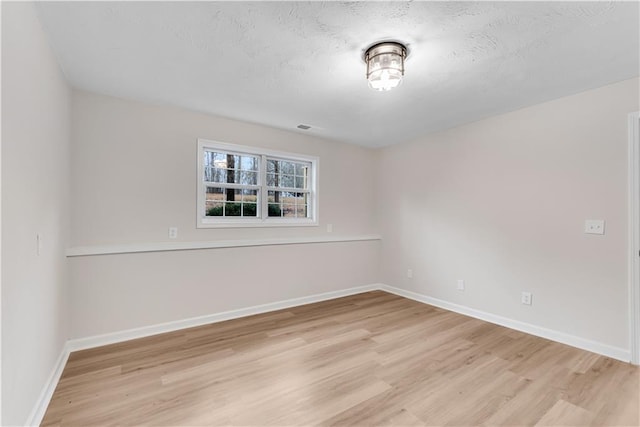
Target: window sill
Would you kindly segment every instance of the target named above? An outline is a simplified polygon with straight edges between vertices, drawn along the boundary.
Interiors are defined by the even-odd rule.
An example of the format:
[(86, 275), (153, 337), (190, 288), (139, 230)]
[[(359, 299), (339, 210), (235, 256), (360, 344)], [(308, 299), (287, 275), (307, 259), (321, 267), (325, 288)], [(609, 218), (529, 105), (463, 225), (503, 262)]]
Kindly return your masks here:
[(231, 220), (223, 221), (208, 221), (202, 220), (197, 223), (197, 228), (259, 228), (282, 227), (301, 227), (318, 226), (318, 222), (312, 219), (284, 220), (272, 219), (265, 221), (244, 221), (240, 220), (236, 221)]
[(91, 246), (74, 247), (67, 249), (66, 257), (77, 257), (101, 255), (177, 251), (245, 247), (285, 245), (327, 243), (342, 242), (370, 241), (381, 240), (381, 236), (373, 234), (371, 235), (335, 236), (320, 236), (293, 238), (283, 238), (240, 240), (210, 241), (174, 242), (163, 242), (132, 244), (123, 245)]

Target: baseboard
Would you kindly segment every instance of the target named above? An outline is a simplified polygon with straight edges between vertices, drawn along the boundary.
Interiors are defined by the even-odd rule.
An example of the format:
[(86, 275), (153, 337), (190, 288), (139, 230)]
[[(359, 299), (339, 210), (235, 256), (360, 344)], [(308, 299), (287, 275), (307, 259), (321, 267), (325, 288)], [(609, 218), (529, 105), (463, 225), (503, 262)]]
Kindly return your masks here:
[(430, 305), (537, 336), (626, 362), (631, 361), (631, 354), (629, 350), (615, 347), (567, 334), (485, 312), (384, 284), (372, 284), (297, 298), (213, 314), (95, 336), (67, 341), (39, 398), (25, 425), (39, 425), (45, 413), (70, 353), (75, 351), (97, 347), (172, 331), (284, 309), (376, 290), (380, 290)]
[(32, 410), (25, 424), (27, 426), (39, 426), (43, 418), (63, 371), (70, 353), (67, 343), (65, 343), (51, 373), (36, 402), (36, 404)]
[(596, 353), (626, 362), (631, 360), (631, 350), (612, 346), (558, 331), (515, 320), (432, 297), (384, 284), (371, 284), (362, 286), (318, 294), (233, 310), (143, 327), (83, 338), (69, 340), (65, 347), (67, 353), (154, 335), (239, 318), (342, 297), (377, 290), (382, 290), (400, 296), (492, 323)]
[(38, 426), (41, 422), (62, 374), (65, 365), (71, 352), (111, 344), (191, 327), (224, 321), (278, 310), (342, 297), (375, 290), (380, 290), (382, 285), (378, 284), (367, 285), (291, 299), (229, 311), (138, 328), (101, 335), (78, 339), (73, 339), (66, 342), (44, 387), (25, 424), (29, 426)]
[(372, 284), (340, 290), (285, 300), (239, 309), (164, 323), (83, 338), (69, 340), (67, 344), (69, 351), (77, 351), (125, 341), (178, 330), (193, 327), (274, 311), (333, 299), (365, 292), (382, 289), (380, 284)]
[(540, 337), (609, 357), (625, 362), (630, 362), (631, 358), (631, 350), (616, 347), (557, 331), (518, 321), (435, 298), (387, 285), (382, 284), (379, 289), (390, 293), (461, 314)]

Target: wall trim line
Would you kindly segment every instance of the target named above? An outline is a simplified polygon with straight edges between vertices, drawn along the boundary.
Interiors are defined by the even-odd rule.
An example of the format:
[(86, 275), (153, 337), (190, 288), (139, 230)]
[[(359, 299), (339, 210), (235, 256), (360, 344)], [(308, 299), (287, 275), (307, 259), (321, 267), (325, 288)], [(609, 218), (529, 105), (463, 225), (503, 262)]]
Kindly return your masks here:
[(46, 382), (38, 398), (34, 407), (29, 415), (25, 424), (27, 426), (39, 426), (45, 414), (58, 383), (62, 374), (70, 353), (68, 342), (65, 342), (62, 349)]
[(71, 352), (93, 348), (172, 331), (254, 315), (308, 304), (381, 289), (381, 284), (371, 284), (291, 299), (202, 316), (132, 329), (79, 339), (71, 339), (66, 342), (45, 385), (42, 390), (25, 424), (29, 426), (37, 426), (41, 423)]
[(423, 303), (430, 305), (502, 326), (523, 332), (539, 337), (616, 359), (628, 363), (631, 359), (631, 354), (630, 350), (612, 346), (573, 335), (504, 317), (432, 297), (387, 285), (382, 285), (380, 289), (387, 292)]
[(185, 319), (82, 338), (72, 339), (67, 342), (68, 351), (72, 352), (154, 335), (259, 314), (333, 299), (371, 291), (380, 290), (423, 303), (441, 308), (540, 337), (627, 362), (631, 362), (631, 350), (612, 346), (555, 330), (549, 329), (464, 306), (381, 283), (348, 288), (341, 290), (290, 299)]
[(201, 316), (83, 338), (71, 339), (66, 342), (44, 387), (26, 423), (28, 426), (40, 424), (55, 390), (71, 352), (88, 349), (168, 332), (284, 309), (372, 291), (381, 290), (402, 297), (519, 331), (626, 362), (631, 361), (631, 351), (582, 338), (572, 335), (507, 318), (446, 301), (381, 283), (376, 283), (285, 300)]
[(280, 310), (357, 294), (380, 289), (381, 285), (377, 284), (366, 285), (290, 299), (243, 308), (180, 320), (168, 322), (110, 333), (82, 338), (72, 339), (67, 342), (70, 351), (77, 351), (154, 335), (199, 326)]
[(369, 241), (381, 240), (381, 236), (376, 234), (369, 234), (365, 235), (340, 235), (285, 238), (256, 239), (236, 240), (204, 241), (168, 242), (136, 243), (132, 244), (93, 246), (80, 246), (68, 248), (66, 252), (67, 257), (93, 256), (98, 255), (123, 254), (153, 252), (176, 251), (207, 249), (285, 245), (346, 242)]

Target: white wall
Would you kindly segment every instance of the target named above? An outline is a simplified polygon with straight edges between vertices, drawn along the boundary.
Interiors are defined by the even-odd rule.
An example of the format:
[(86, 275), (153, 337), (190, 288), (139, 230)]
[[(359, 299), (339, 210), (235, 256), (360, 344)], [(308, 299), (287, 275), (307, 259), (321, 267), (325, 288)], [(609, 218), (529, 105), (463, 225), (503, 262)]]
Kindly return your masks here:
[[(157, 106), (74, 90), (73, 100), (72, 161), (72, 246), (167, 241), (167, 227), (179, 227), (179, 239), (188, 241), (326, 234), (326, 224), (331, 223), (335, 234), (372, 232), (375, 228), (374, 189), (371, 183), (375, 156), (373, 151), (353, 145), (333, 142), (314, 137), (170, 107)], [(196, 229), (196, 138), (201, 138), (296, 153), (314, 155), (320, 157), (320, 227), (255, 228), (251, 229)], [(351, 190), (345, 188), (344, 183), (349, 183)]]
[[(31, 3), (12, 3), (2, 2), (2, 373), (2, 425), (16, 425), (25, 423), (49, 376), (68, 336), (67, 273), (65, 254), (68, 231), (68, 174), (70, 95), (68, 87), (51, 51)], [(36, 236), (39, 232), (44, 237), (40, 257), (36, 252)]]
[[(400, 177), (386, 180), (383, 175), (377, 184), (381, 192), (379, 211), (383, 239), (382, 260), (382, 282), (453, 303), (622, 349), (628, 349), (627, 264), (627, 113), (639, 110), (637, 78), (426, 136), (412, 143), (386, 148), (379, 153), (378, 163), (391, 170), (402, 170)], [(606, 219), (606, 234), (602, 236), (583, 234), (585, 219)], [(533, 292), (533, 306), (520, 305), (520, 291)], [(466, 291), (456, 291), (456, 279), (465, 279)], [(414, 270), (414, 279), (405, 277), (408, 267)]]
[[(326, 236), (326, 224), (333, 224), (333, 236), (375, 233), (376, 229), (374, 174), (375, 154), (372, 150), (304, 135), (173, 108), (146, 104), (74, 90), (72, 112), (71, 188), (72, 246), (159, 242), (168, 241), (167, 227), (178, 226), (180, 241)], [(72, 337), (80, 338), (336, 290), (377, 282), (379, 241), (368, 242), (336, 243), (82, 257), (70, 259)], [(319, 213), (320, 227), (196, 229), (196, 179), (197, 137), (320, 157)]]

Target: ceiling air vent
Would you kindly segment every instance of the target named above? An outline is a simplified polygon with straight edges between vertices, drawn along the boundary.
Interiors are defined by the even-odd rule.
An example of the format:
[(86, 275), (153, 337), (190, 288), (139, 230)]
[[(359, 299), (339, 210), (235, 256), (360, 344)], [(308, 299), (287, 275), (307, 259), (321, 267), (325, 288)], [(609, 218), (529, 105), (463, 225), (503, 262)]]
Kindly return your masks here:
[(297, 124), (297, 128), (303, 130), (307, 130), (311, 128), (311, 126), (303, 124), (299, 124), (298, 126)]

